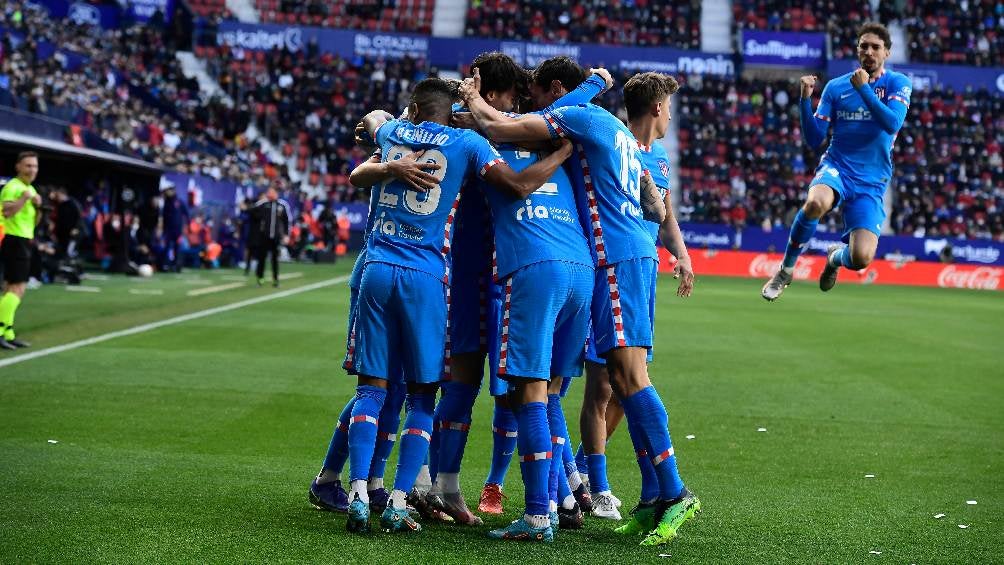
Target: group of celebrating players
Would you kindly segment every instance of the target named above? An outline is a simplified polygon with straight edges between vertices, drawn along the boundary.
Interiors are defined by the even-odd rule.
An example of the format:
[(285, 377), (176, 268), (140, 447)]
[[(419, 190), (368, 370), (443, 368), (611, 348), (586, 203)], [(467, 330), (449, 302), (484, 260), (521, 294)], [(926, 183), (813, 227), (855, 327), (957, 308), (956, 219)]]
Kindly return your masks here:
[[(390, 532), (421, 530), (411, 511), (429, 519), (481, 526), (461, 495), (459, 472), (487, 355), (490, 392), (495, 401), (491, 469), (477, 509), (483, 513), (502, 514), (502, 484), (516, 445), (525, 489), (525, 510), (521, 518), (488, 534), (492, 538), (552, 542), (556, 530), (582, 528), (584, 513), (620, 521), (619, 503), (606, 479), (605, 440), (624, 416), (641, 475), (641, 494), (628, 522), (615, 531), (643, 537), (642, 545), (666, 544), (702, 507), (680, 478), (669, 431), (667, 411), (648, 376), (647, 364), (652, 360), (658, 239), (677, 260), (678, 296), (690, 296), (694, 274), (669, 198), (669, 158), (659, 142), (668, 129), (672, 94), (680, 87), (671, 76), (650, 72), (636, 74), (622, 86), (628, 124), (589, 101), (614, 85), (604, 69), (584, 70), (568, 57), (551, 58), (528, 72), (503, 53), (487, 53), (472, 62), (472, 77), (460, 83), (430, 77), (415, 85), (408, 108), (399, 120), (383, 111), (370, 112), (357, 127), (358, 142), (375, 147), (374, 156), (351, 172), (352, 183), (372, 188), (366, 242), (350, 280), (351, 300), (345, 369), (359, 380), (355, 394), (343, 408), (320, 472), (311, 485), (309, 499), (318, 508), (346, 512), (349, 532), (369, 531), (370, 509), (380, 512), (380, 528)], [(891, 41), (883, 27), (869, 23), (858, 35), (862, 69), (829, 82), (815, 116), (809, 99), (814, 79), (802, 78), (803, 131), (812, 145), (820, 145), (830, 121), (835, 134), (795, 224), (783, 264), (761, 293), (774, 301), (791, 281), (791, 269), (820, 216), (838, 203), (843, 206), (850, 246), (831, 250), (824, 282), (832, 288), (839, 265), (860, 269), (884, 219), (876, 216), (872, 171), (882, 167), (910, 100), (905, 76), (883, 70)], [(578, 453), (574, 455), (561, 402), (573, 379), (586, 373)], [(384, 466), (398, 434), (402, 405), (406, 408), (394, 484), (384, 488)], [(859, 112), (844, 111), (846, 92), (856, 97), (845, 104), (864, 104)], [(348, 491), (342, 485), (341, 472), (348, 461)], [(858, 159), (873, 159), (868, 168), (858, 168)]]

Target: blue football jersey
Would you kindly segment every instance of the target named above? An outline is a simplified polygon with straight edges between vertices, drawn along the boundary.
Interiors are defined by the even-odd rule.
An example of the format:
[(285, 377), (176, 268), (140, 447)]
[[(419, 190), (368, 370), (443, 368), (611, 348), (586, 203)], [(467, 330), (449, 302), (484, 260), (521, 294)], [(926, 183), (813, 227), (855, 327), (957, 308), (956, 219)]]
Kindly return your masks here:
[(402, 120), (392, 120), (382, 125), (376, 133), (376, 142), (381, 149), (384, 160), (398, 159), (414, 151), (425, 150), (421, 160), (442, 165), (434, 174), (442, 182), (429, 192), (417, 192), (400, 180), (390, 179), (377, 187), (378, 195), (371, 205), (371, 214), (374, 218), (367, 244), (366, 262), (382, 262), (417, 269), (449, 281), (452, 224), (461, 195), (461, 188), (468, 176), (473, 173), (483, 176), (490, 167), (504, 162), (498, 152), (482, 137), (475, 132), (427, 122), (416, 125)]
[[(486, 183), (481, 183), (490, 207), (495, 234), (495, 259), (493, 272), (497, 281), (524, 267), (537, 262), (553, 260), (570, 262), (590, 266), (594, 265), (579, 218), (572, 184), (564, 168), (558, 168), (547, 182), (524, 199), (515, 198), (496, 189)], [(540, 159), (538, 154), (510, 145), (502, 145), (499, 150), (506, 162), (516, 171), (522, 171)]]
[(637, 139), (618, 118), (593, 103), (550, 110), (544, 114), (553, 137), (566, 137), (575, 142), (579, 160), (577, 164), (573, 163), (570, 178), (577, 188), (576, 197), (581, 217), (586, 221), (592, 254), (597, 266), (601, 267), (626, 260), (640, 258), (657, 258), (657, 252), (647, 224), (642, 215), (640, 201), (640, 178), (642, 170)]
[[(646, 146), (639, 143), (639, 148), (643, 171), (648, 171), (664, 199), (669, 190), (670, 180), (669, 156), (661, 142), (657, 140), (650, 146)], [(647, 222), (649, 229), (654, 241), (658, 241), (659, 224), (654, 222)]]
[(363, 270), (366, 260), (366, 244), (373, 225), (374, 217), (373, 211), (375, 207), (375, 202), (379, 194), (379, 186), (371, 188), (369, 207), (369, 211), (363, 234), (364, 239), (362, 247), (353, 266), (348, 285), (350, 289), (358, 289), (360, 285)]
[(492, 227), (487, 203), (478, 183), (467, 182), (461, 190), (461, 198), (454, 223), (454, 238), (451, 250), (452, 258), (452, 268), (454, 273), (460, 272), (478, 274), (487, 272), (490, 268), (492, 248)]
[[(885, 186), (889, 182), (892, 172), (892, 151), (896, 136), (885, 131), (873, 118), (862, 97), (854, 88), (850, 80), (852, 73), (847, 73), (828, 82), (824, 88), (815, 116), (831, 123), (832, 134), (829, 146), (820, 161), (836, 167), (841, 173), (863, 185)], [(912, 90), (911, 80), (904, 74), (886, 70), (883, 74), (866, 86), (873, 89), (878, 99), (886, 105), (903, 104), (909, 107)]]

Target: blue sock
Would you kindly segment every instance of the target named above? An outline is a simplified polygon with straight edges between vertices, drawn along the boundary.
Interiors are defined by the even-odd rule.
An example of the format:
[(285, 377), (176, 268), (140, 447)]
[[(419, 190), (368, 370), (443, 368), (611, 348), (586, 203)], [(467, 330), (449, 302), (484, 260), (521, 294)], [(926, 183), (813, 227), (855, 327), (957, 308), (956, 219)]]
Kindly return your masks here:
[(635, 422), (645, 444), (659, 481), (660, 498), (667, 501), (678, 497), (684, 486), (678, 472), (668, 426), (668, 415), (661, 399), (653, 387), (650, 386), (621, 401), (630, 429), (631, 421)]
[(570, 444), (570, 438), (567, 432), (567, 420), (566, 422), (566, 431), (565, 442), (562, 447), (562, 460), (566, 476), (574, 472), (578, 472), (576, 464), (575, 457)]
[(400, 424), (401, 416), (401, 410), (404, 402), (406, 387), (403, 383), (389, 384), (387, 397), (379, 417), (377, 438), (368, 478), (371, 479), (384, 477), (387, 460), (393, 448)]
[(355, 395), (345, 405), (340, 415), (322, 465), (322, 469), (338, 474), (342, 472), (349, 455), (348, 440), (349, 425), (352, 411), (355, 401)]
[(851, 257), (851, 253), (849, 245), (843, 247), (837, 255), (837, 262), (842, 266), (848, 269), (853, 270), (857, 270), (856, 266), (853, 263)]
[(591, 454), (587, 456), (587, 461), (589, 470), (590, 484), (590, 490), (592, 494), (596, 494), (611, 490), (607, 481), (606, 462), (606, 458), (605, 454)]
[(378, 419), (387, 394), (386, 390), (375, 386), (363, 385), (358, 385), (354, 404), (352, 410), (348, 434), (349, 456), (349, 481), (367, 480), (375, 446), (378, 424)]
[(648, 447), (644, 439), (644, 435), (638, 424), (628, 421), (628, 427), (629, 433), (637, 456), (637, 460), (641, 473), (641, 485), (640, 502), (649, 503), (657, 499), (660, 494), (660, 485), (659, 480), (647, 451)]
[[(430, 444), (427, 457), (425, 464), (429, 466), (430, 478), (433, 484), (435, 483), (439, 465), (439, 447), (440, 443), (439, 424), (441, 418), (442, 402), (436, 404), (433, 416), (433, 426)], [(440, 399), (445, 392), (441, 384), (440, 391)]]
[(563, 454), (567, 446), (568, 431), (564, 413), (562, 408), (560, 395), (548, 394), (548, 400), (547, 411), (552, 444), (552, 470), (554, 483), (551, 497), (554, 502), (560, 504), (571, 491), (563, 464)]
[(811, 239), (815, 232), (818, 224), (818, 219), (813, 220), (805, 216), (804, 212), (800, 209), (797, 213), (791, 228), (789, 240), (786, 247), (782, 265), (787, 268), (793, 268), (805, 244)]
[(525, 487), (526, 515), (547, 515), (549, 503), (549, 476), (552, 456), (550, 436), (547, 418), (547, 406), (541, 402), (530, 402), (522, 406), (517, 414), (518, 424), (518, 441), (522, 475)]
[(443, 393), (440, 399), (437, 409), (440, 419), (436, 423), (439, 436), (438, 453), (439, 463), (436, 473), (459, 473), (464, 452), (469, 434), (472, 412), (478, 389), (467, 384), (452, 381), (442, 384)]
[(575, 454), (575, 463), (578, 471), (583, 480), (588, 479), (589, 470), (587, 457), (584, 451), (582, 444), (580, 442)]
[(394, 489), (409, 493), (413, 487), (416, 479), (428, 453), (433, 424), (433, 416), (435, 401), (435, 396), (431, 394), (409, 393), (406, 397), (407, 414), (401, 436), (398, 463), (395, 476)]
[(493, 420), (493, 449), (490, 469), (486, 483), (502, 485), (508, 470), (512, 456), (517, 444), (517, 432), (518, 426), (516, 417), (512, 411), (496, 402)]

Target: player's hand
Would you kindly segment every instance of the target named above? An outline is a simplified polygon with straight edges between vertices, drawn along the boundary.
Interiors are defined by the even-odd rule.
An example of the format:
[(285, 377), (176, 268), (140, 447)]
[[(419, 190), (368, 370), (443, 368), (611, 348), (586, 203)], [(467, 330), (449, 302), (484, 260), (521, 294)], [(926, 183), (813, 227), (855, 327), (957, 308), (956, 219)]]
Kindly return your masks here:
[(562, 159), (566, 159), (572, 155), (573, 149), (572, 143), (567, 139), (562, 138), (555, 141), (554, 146), (554, 152), (562, 155)]
[(817, 77), (810, 75), (805, 75), (800, 78), (801, 93), (800, 91), (801, 98), (811, 98), (815, 85), (817, 81)]
[(365, 127), (363, 122), (361, 121), (355, 126), (354, 133), (355, 141), (358, 146), (369, 149), (375, 147), (375, 144)]
[(394, 177), (401, 180), (419, 192), (428, 192), (440, 184), (440, 179), (429, 172), (441, 169), (441, 165), (435, 163), (418, 161), (426, 151), (411, 152), (398, 160), (388, 161), (387, 165), (389, 170)]
[(452, 114), (450, 125), (456, 128), (465, 129), (478, 130), (478, 124), (471, 112), (456, 112)]
[(593, 68), (588, 71), (592, 74), (596, 74), (605, 81), (605, 90), (608, 90), (614, 86), (614, 80), (611, 74), (607, 69), (603, 68)]
[(680, 283), (677, 292), (677, 296), (682, 297), (689, 297), (692, 292), (694, 284), (694, 274), (689, 255), (685, 255), (681, 258), (679, 258), (674, 269), (673, 274), (674, 278), (679, 279)]
[(475, 68), (471, 78), (464, 79), (459, 89), (459, 93), (464, 102), (469, 105), (470, 101), (480, 96), (481, 80), (479, 69)]
[(865, 84), (867, 84), (869, 80), (868, 72), (861, 68), (857, 68), (851, 76), (850, 80), (854, 88), (858, 88)]

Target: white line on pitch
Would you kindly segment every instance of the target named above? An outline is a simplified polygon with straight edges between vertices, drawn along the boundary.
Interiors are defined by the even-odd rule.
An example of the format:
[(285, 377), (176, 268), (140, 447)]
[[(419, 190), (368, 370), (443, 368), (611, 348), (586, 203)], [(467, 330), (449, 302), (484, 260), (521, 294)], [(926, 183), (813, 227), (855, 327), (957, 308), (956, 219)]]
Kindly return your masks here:
[(112, 279), (109, 275), (101, 274), (96, 274), (86, 273), (81, 277), (85, 280), (102, 281), (108, 281)]
[(134, 327), (105, 334), (66, 344), (39, 350), (9, 358), (0, 359), (0, 368), (26, 361), (99, 343), (113, 339), (137, 334), (241, 308), (318, 289), (346, 282), (350, 276), (342, 276), (318, 282), (237, 302)]
[(291, 272), (293, 273), (281, 274), (278, 276), (279, 280), (287, 280), (299, 278), (303, 276), (303, 272)]
[(98, 287), (88, 286), (71, 286), (73, 285), (65, 287), (67, 291), (78, 292), (85, 292), (98, 293), (102, 291), (102, 289)]
[(140, 295), (163, 295), (165, 290), (159, 289), (137, 289), (129, 289), (129, 294)]
[(237, 288), (244, 286), (248, 283), (245, 282), (235, 282), (226, 284), (211, 286), (203, 288), (191, 290), (186, 293), (187, 296), (197, 296), (219, 292)]

